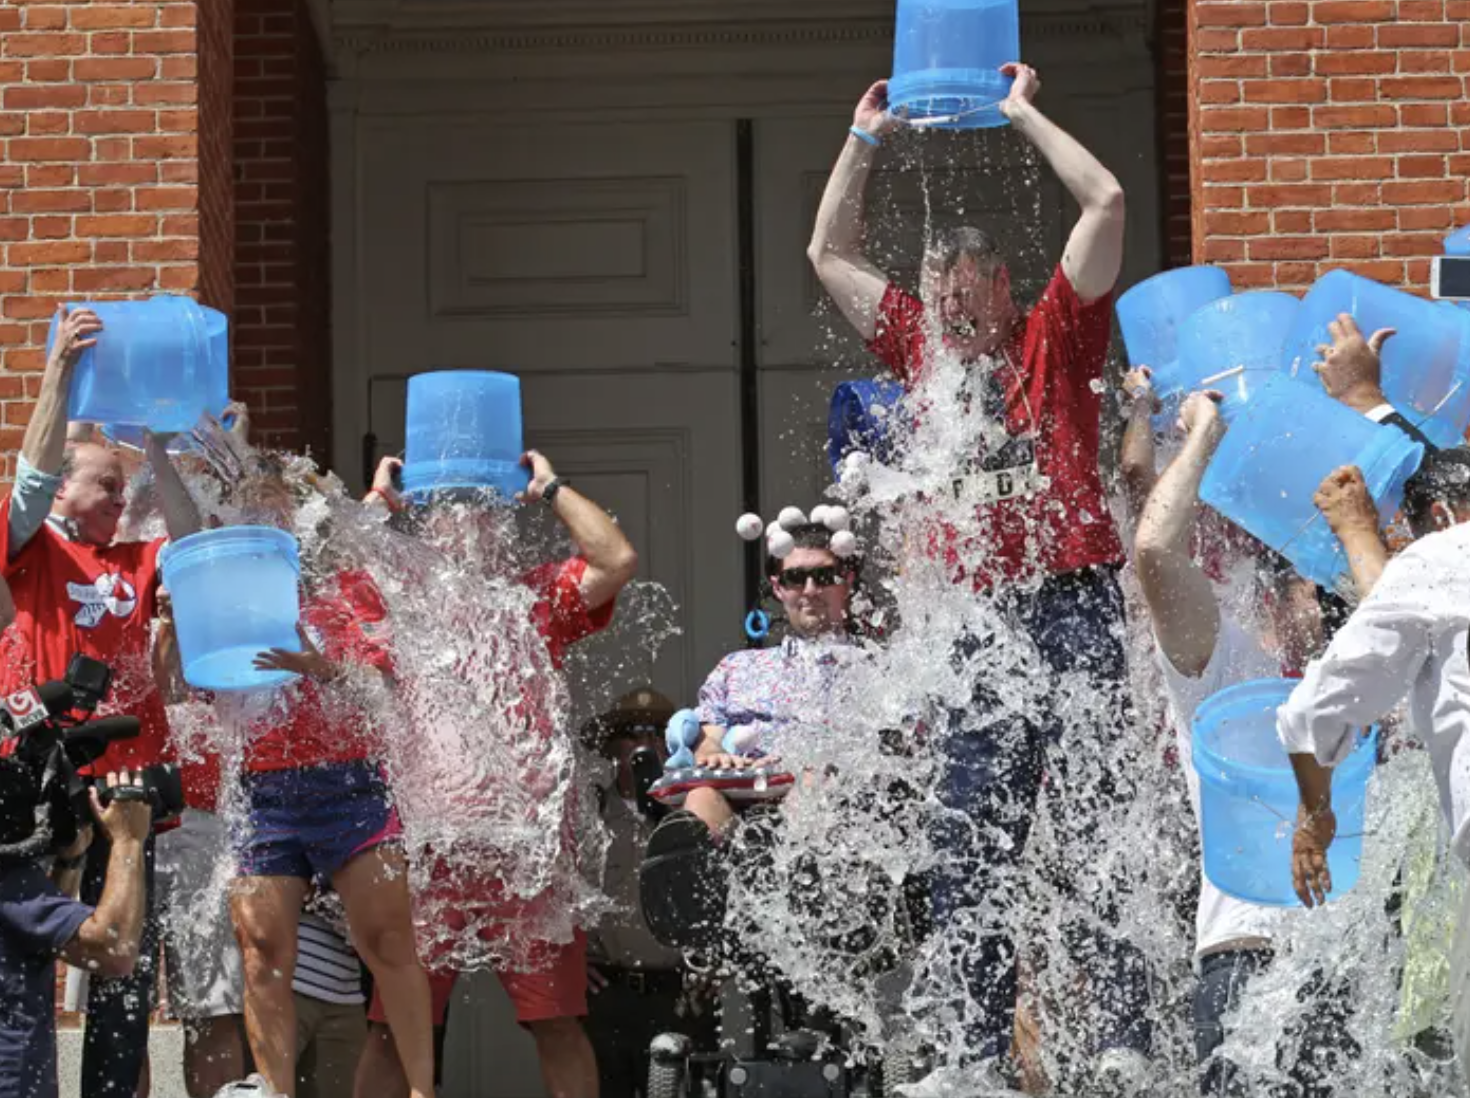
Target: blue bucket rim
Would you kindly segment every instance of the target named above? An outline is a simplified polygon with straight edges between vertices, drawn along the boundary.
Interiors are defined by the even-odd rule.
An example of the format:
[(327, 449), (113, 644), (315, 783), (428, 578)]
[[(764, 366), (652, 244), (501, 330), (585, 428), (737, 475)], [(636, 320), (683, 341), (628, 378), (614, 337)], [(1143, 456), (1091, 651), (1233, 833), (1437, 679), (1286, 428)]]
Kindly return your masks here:
[(256, 542), (263, 540), (276, 542), (279, 548), (287, 550), (287, 560), (299, 572), (300, 547), (298, 539), (293, 535), (273, 527), (244, 524), (199, 531), (176, 541), (169, 541), (159, 553), (160, 568), (176, 562), (183, 557), (210, 547), (222, 547), (247, 540)]
[[(1288, 761), (1281, 769), (1243, 763), (1226, 758), (1205, 744), (1201, 727), (1201, 719), (1214, 710), (1255, 697), (1266, 703), (1276, 698), (1275, 705), (1263, 704), (1262, 708), (1279, 709), (1302, 679), (1270, 678), (1250, 680), (1227, 687), (1210, 695), (1197, 708), (1190, 724), (1193, 766), (1203, 781), (1209, 774), (1201, 765), (1202, 759), (1221, 769), (1258, 779), (1292, 778), (1292, 771)], [(1377, 730), (1375, 725), (1367, 734), (1359, 736), (1352, 752), (1336, 770), (1357, 769), (1363, 764), (1355, 766), (1353, 761), (1363, 754), (1364, 745), (1377, 742)], [(1371, 769), (1374, 759), (1370, 754), (1366, 765)], [(1283, 745), (1283, 757), (1287, 752)]]
[(1235, 292), (1229, 278), (1229, 272), (1216, 264), (1190, 264), (1158, 272), (1132, 285), (1118, 297), (1115, 303), (1115, 309), (1121, 309), (1127, 301), (1152, 284), (1178, 280), (1182, 276), (1201, 278), (1207, 272), (1217, 273), (1224, 276), (1226, 284), (1230, 289), (1220, 297), (1234, 296)]
[(487, 378), (510, 378), (519, 388), (520, 382), (520, 375), (504, 371), (486, 370), (474, 368), (449, 368), (423, 371), (409, 375), (407, 386), (411, 387), (422, 379), (450, 376)]

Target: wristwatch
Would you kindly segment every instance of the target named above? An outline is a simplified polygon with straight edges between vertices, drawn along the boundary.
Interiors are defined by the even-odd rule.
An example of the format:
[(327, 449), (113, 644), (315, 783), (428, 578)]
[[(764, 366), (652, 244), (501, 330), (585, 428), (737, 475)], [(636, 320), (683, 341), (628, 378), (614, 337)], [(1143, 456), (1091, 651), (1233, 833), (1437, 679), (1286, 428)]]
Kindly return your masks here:
[(562, 487), (570, 486), (571, 482), (567, 478), (554, 477), (543, 490), (542, 501), (549, 506), (554, 502), (555, 497)]

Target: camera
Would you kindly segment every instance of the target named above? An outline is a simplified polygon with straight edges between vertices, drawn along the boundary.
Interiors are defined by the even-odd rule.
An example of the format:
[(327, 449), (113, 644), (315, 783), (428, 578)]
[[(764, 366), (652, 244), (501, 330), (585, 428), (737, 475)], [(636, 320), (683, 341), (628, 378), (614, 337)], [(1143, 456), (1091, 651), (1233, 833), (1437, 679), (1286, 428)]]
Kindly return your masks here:
[[(25, 689), (5, 698), (0, 709), (0, 862), (33, 859), (72, 845), (91, 816), (89, 791), (96, 781), (77, 772), (102, 756), (113, 741), (137, 737), (141, 725), (136, 717), (116, 716), (97, 718), (90, 716), (110, 688), (111, 670), (101, 662), (79, 654), (71, 660), (65, 679)], [(155, 820), (178, 814), (185, 804), (178, 767), (167, 764), (143, 769), (142, 790), (153, 809)], [(98, 789), (104, 805), (113, 799), (112, 790)]]

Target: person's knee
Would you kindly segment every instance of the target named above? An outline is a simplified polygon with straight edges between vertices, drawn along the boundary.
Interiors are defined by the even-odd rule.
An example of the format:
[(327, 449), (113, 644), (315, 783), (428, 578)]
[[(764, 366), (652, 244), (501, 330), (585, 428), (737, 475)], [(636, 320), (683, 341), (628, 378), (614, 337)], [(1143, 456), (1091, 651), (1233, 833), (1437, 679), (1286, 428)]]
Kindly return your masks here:
[(360, 931), (354, 928), (353, 941), (358, 951), (371, 970), (383, 967), (394, 969), (417, 967), (418, 963), (414, 932), (410, 921), (405, 919), (398, 923), (375, 919)]

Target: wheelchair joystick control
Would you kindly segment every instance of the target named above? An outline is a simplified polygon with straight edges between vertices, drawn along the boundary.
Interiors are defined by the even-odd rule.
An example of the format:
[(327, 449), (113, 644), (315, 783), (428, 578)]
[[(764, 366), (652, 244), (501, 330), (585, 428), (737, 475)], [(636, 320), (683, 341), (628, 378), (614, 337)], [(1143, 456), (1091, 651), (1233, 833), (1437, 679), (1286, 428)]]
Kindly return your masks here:
[(728, 1077), (730, 1082), (736, 1086), (743, 1086), (747, 1081), (749, 1076), (746, 1068), (742, 1066), (736, 1065), (729, 1070)]

